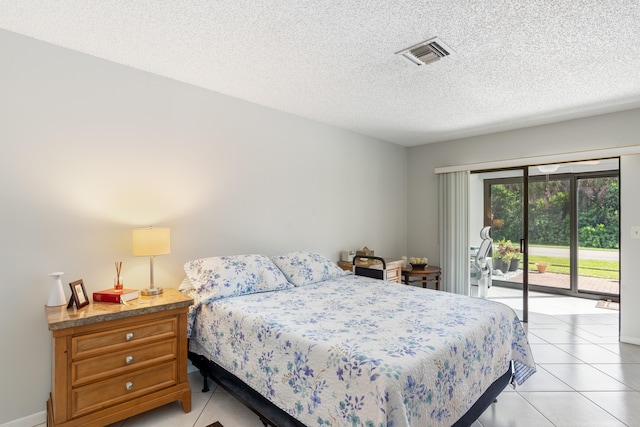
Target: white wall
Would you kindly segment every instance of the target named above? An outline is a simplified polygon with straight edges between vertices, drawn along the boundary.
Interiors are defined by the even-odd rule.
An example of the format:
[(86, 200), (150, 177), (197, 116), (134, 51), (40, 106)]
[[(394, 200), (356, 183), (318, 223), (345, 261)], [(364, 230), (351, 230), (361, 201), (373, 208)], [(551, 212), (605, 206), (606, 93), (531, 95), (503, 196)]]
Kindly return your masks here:
[[(464, 139), (409, 148), (408, 169), (408, 229), (407, 253), (425, 253), (436, 266), (439, 262), (438, 221), (438, 178), (434, 172), (435, 167), (449, 166), (509, 159), (620, 147), (640, 144), (640, 109), (610, 114)], [(636, 340), (640, 345), (640, 312), (632, 308), (640, 302), (640, 294), (637, 290), (639, 274), (636, 260), (640, 258), (640, 247), (637, 240), (632, 241), (628, 239), (630, 225), (640, 225), (640, 197), (637, 192), (640, 164), (635, 157), (624, 157), (621, 164), (621, 250), (623, 257), (621, 264), (621, 334), (627, 340)]]
[(620, 161), (621, 183), (620, 191), (621, 207), (621, 225), (620, 229), (621, 259), (621, 314), (620, 337), (621, 341), (640, 345), (640, 314), (636, 308), (640, 300), (640, 262), (640, 239), (631, 239), (631, 227), (640, 225), (640, 193), (637, 188), (640, 181), (640, 154), (631, 156), (623, 156)]
[(51, 284), (50, 272), (64, 271), (63, 284), (82, 278), (89, 293), (112, 285), (115, 261), (122, 261), (126, 287), (142, 288), (149, 283), (148, 260), (131, 256), (131, 228), (151, 225), (172, 227), (172, 254), (156, 258), (156, 285), (177, 287), (183, 276), (182, 266), (189, 259), (214, 255), (246, 253), (276, 254), (296, 250), (315, 250), (337, 260), (340, 250), (367, 246), (383, 256), (403, 256), (406, 248), (406, 148), (354, 134), (6, 32), (0, 31), (2, 62), (0, 69), (0, 189), (1, 259), (0, 312), (2, 352), (0, 358), (0, 424), (43, 412), (50, 388), (50, 336), (43, 311)]

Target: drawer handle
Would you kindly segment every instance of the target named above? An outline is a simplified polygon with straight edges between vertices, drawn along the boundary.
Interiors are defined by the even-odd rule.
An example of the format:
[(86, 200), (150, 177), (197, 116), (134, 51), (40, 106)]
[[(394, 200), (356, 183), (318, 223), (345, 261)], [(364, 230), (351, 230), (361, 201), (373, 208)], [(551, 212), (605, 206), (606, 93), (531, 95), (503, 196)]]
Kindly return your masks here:
[(127, 390), (132, 390), (133, 388), (133, 382), (127, 382), (125, 386)]
[(133, 333), (129, 332), (127, 334), (126, 332), (125, 339), (128, 341), (132, 340), (134, 336)]
[(127, 355), (129, 356), (126, 356), (125, 360), (126, 364), (131, 364), (133, 360), (133, 357), (131, 355)]

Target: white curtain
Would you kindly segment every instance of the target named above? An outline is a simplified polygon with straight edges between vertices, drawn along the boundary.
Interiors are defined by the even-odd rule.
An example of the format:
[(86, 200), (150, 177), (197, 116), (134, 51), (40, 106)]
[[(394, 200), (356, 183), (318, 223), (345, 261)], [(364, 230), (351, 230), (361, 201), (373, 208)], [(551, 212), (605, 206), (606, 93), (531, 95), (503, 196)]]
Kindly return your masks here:
[(470, 295), (469, 260), (469, 180), (470, 174), (467, 170), (459, 172), (445, 173), (439, 175), (439, 217), (440, 249), (440, 261), (442, 272), (441, 288), (446, 291), (464, 295)]

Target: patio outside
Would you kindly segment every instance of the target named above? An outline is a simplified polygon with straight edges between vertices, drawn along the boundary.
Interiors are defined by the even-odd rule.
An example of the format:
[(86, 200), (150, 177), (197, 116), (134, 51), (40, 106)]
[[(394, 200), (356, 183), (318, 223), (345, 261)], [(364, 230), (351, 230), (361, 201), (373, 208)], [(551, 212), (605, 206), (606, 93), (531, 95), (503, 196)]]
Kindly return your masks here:
[[(591, 293), (595, 293), (619, 295), (619, 281), (597, 278), (580, 276), (580, 290)], [(536, 271), (529, 271), (529, 280), (530, 284), (560, 289), (566, 289), (567, 274), (551, 273), (548, 272), (541, 274)], [(518, 276), (506, 279), (505, 281), (516, 283), (522, 283), (521, 270)], [(494, 277), (495, 280), (505, 280), (501, 278)]]
[[(580, 274), (578, 278), (578, 291), (615, 296), (619, 296), (619, 251), (601, 251), (580, 249), (579, 254), (579, 261), (591, 260), (606, 262), (607, 272), (596, 272), (591, 275)], [(569, 273), (548, 271), (542, 273), (536, 270), (535, 262), (530, 262), (529, 269), (529, 284), (559, 289), (569, 290)], [(530, 257), (534, 259), (540, 256), (554, 257), (566, 260), (566, 266), (569, 261), (569, 250), (564, 248), (532, 247), (530, 251)], [(522, 283), (522, 269), (516, 271), (504, 273), (494, 270), (493, 279), (514, 283)], [(610, 277), (593, 277), (593, 275), (606, 276)]]

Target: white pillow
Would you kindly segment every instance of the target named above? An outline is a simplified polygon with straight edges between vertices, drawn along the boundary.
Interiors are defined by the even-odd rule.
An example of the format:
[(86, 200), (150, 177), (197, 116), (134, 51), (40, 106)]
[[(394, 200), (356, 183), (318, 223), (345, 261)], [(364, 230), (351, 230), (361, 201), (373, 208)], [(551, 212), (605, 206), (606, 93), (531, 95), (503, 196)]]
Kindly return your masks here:
[(282, 270), (288, 281), (296, 286), (300, 286), (315, 283), (350, 274), (349, 272), (341, 269), (336, 263), (317, 253), (300, 251), (277, 256), (271, 258), (280, 270)]
[(190, 261), (185, 264), (184, 269), (193, 286), (199, 295), (201, 304), (217, 299), (254, 293), (285, 289), (292, 287), (283, 274), (266, 255), (237, 255), (206, 258)]

